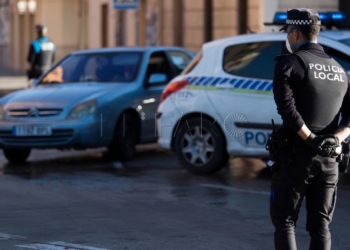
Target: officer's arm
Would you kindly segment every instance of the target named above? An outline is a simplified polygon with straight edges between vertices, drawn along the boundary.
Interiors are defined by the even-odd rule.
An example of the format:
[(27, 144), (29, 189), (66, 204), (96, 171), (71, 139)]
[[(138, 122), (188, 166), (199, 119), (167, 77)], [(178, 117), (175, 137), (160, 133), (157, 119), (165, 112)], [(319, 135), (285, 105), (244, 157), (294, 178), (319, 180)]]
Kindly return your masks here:
[(56, 46), (54, 43), (53, 53), (52, 51), (53, 55), (52, 58), (52, 62), (51, 62), (53, 65), (55, 58), (56, 50)]
[(344, 97), (341, 109), (341, 114), (342, 118), (338, 129), (335, 134), (339, 139), (339, 141), (342, 141), (346, 139), (350, 134), (350, 77), (348, 74), (348, 89), (346, 94)]
[(34, 64), (35, 58), (35, 54), (36, 56), (33, 44), (30, 45), (30, 46), (28, 55), (27, 60), (30, 64)]
[[(306, 125), (296, 108), (292, 89), (290, 84), (292, 76), (296, 74), (294, 71), (289, 59), (286, 57), (277, 60), (274, 73), (273, 86), (273, 91), (278, 113), (281, 115), (284, 125), (288, 127), (297, 133)], [(309, 131), (303, 129), (301, 133), (306, 133)]]
[(304, 140), (305, 140), (310, 136), (311, 132), (305, 124), (301, 127), (301, 129), (296, 133)]

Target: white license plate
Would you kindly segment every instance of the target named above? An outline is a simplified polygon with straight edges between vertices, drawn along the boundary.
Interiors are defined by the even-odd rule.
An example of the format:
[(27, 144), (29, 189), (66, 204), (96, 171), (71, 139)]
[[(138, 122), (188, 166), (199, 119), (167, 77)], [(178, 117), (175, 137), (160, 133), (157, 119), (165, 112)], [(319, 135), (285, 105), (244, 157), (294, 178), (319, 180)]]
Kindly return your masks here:
[(48, 136), (52, 135), (52, 130), (50, 126), (40, 125), (33, 125), (31, 126), (15, 126), (12, 131), (14, 136)]

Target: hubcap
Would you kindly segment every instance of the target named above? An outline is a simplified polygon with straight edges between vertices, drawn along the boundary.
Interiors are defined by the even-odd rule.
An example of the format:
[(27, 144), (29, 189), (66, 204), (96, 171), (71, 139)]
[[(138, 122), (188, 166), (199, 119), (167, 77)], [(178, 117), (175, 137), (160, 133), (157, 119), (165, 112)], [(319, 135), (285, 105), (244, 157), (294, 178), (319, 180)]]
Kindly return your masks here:
[(181, 144), (182, 153), (186, 161), (193, 165), (200, 167), (207, 163), (213, 158), (215, 149), (215, 142), (211, 131), (203, 127), (202, 128), (198, 125), (191, 128), (185, 133), (182, 139)]

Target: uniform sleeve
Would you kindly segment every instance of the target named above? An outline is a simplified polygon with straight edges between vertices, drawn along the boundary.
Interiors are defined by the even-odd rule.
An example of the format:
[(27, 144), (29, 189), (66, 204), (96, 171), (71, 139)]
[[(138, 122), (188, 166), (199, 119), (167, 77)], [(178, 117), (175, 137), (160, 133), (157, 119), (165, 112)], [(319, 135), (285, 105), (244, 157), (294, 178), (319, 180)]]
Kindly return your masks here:
[(275, 67), (273, 83), (273, 91), (274, 97), (277, 107), (277, 112), (281, 115), (283, 122), (284, 126), (286, 126), (297, 133), (305, 123), (296, 108), (292, 88), (290, 83), (292, 75), (295, 73), (290, 62), (287, 57), (278, 60)]
[(350, 79), (349, 75), (347, 75), (348, 81), (348, 88), (345, 96), (344, 97), (341, 109), (341, 114), (342, 120), (341, 118), (340, 126), (350, 127)]
[(54, 47), (52, 53), (53, 53), (52, 58), (52, 63), (54, 63), (56, 51), (56, 46), (54, 43)]
[(31, 44), (29, 48), (29, 50), (27, 60), (30, 64), (34, 64), (35, 58), (35, 52), (33, 44)]

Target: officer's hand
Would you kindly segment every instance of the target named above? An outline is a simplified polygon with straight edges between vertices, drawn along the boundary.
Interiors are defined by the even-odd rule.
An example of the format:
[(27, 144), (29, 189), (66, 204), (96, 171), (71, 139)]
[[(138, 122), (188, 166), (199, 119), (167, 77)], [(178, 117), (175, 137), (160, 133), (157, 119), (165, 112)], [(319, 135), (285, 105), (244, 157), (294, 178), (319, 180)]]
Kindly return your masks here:
[(335, 158), (339, 156), (342, 152), (342, 149), (340, 145), (336, 146), (322, 146), (321, 148), (322, 152), (324, 152), (323, 154), (328, 157)]
[(338, 147), (339, 145), (339, 138), (331, 134), (325, 135), (320, 135), (316, 136), (315, 134), (311, 133), (310, 135), (305, 141), (306, 144), (312, 147), (317, 154), (324, 157), (330, 157), (335, 154), (334, 153), (334, 148)]

